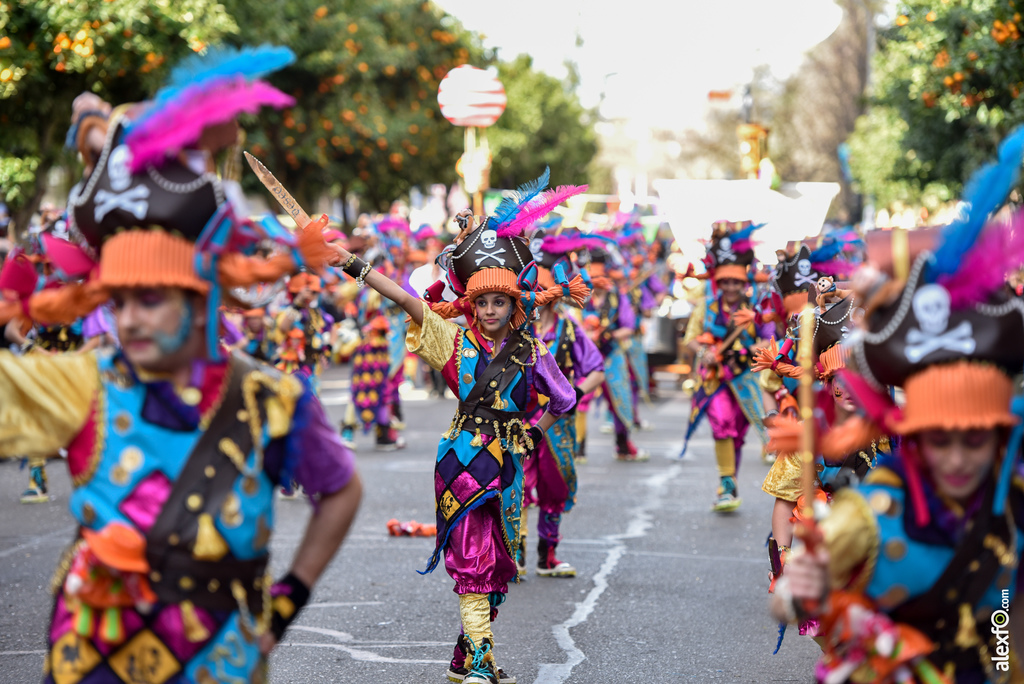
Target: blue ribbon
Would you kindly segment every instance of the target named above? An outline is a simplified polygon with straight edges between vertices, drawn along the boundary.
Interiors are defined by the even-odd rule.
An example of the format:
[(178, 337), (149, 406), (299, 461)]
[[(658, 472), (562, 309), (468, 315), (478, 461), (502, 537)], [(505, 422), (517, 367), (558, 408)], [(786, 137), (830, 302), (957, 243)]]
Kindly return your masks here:
[[(996, 516), (1003, 516), (1015, 467), (1018, 462), (1018, 456), (1024, 436), (1024, 420), (1014, 427), (1011, 433), (1002, 465), (993, 503), (993, 511)], [(1018, 417), (1024, 419), (1024, 401), (1024, 397), (1017, 397), (1012, 400), (1011, 410)]]

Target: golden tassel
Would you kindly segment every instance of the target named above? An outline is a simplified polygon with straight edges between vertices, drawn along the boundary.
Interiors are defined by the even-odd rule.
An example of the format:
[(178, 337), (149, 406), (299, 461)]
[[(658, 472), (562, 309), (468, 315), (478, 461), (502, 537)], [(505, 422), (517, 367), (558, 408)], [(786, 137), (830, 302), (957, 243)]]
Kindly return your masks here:
[(476, 433), (474, 437), (471, 441), (470, 445), (474, 447), (482, 447), (483, 445), (480, 428), (477, 428)]
[(198, 531), (193, 551), (193, 557), (198, 560), (209, 561), (220, 561), (229, 551), (227, 544), (216, 528), (212, 516), (208, 513), (204, 513), (199, 516), (198, 523)]
[(502, 400), (498, 392), (499, 391), (495, 391), (495, 397), (493, 402), (492, 407), (497, 410), (505, 410), (508, 406), (508, 402)]
[(184, 600), (179, 605), (185, 635), (188, 640), (193, 643), (198, 643), (208, 640), (211, 636), (209, 631), (202, 623), (196, 614), (194, 606), (190, 600)]

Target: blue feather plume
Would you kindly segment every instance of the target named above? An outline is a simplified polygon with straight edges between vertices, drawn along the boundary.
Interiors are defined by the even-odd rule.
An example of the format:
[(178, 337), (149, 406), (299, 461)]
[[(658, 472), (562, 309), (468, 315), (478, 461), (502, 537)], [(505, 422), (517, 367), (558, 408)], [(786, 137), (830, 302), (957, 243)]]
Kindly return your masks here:
[(830, 261), (841, 253), (845, 246), (842, 241), (837, 240), (829, 241), (810, 253), (809, 260), (813, 263), (821, 263)]
[(772, 654), (775, 655), (780, 651), (787, 628), (787, 624), (784, 622), (780, 622), (778, 628), (778, 638), (776, 646)]
[(961, 264), (961, 260), (978, 238), (990, 214), (1001, 207), (1009, 193), (1017, 182), (1024, 152), (1024, 125), (1016, 129), (999, 145), (998, 161), (987, 164), (974, 173), (965, 186), (963, 197), (967, 209), (966, 216), (955, 219), (942, 231), (939, 248), (935, 252), (933, 261), (928, 271), (928, 280), (933, 282), (938, 276), (954, 274)]
[(198, 84), (214, 78), (242, 76), (248, 80), (255, 80), (295, 62), (295, 53), (285, 46), (261, 45), (263, 46), (237, 48), (226, 46), (220, 46), (209, 49), (206, 54), (191, 56), (173, 69), (166, 87), (176, 89)]
[(733, 243), (739, 240), (748, 238), (757, 230), (764, 226), (766, 224), (753, 224), (741, 230), (734, 233), (730, 233), (728, 236)]
[(509, 196), (503, 199), (492, 216), (493, 223), (492, 227), (496, 229), (508, 223), (515, 218), (520, 208), (531, 201), (548, 187), (550, 179), (550, 168), (546, 167), (541, 176), (520, 186)]

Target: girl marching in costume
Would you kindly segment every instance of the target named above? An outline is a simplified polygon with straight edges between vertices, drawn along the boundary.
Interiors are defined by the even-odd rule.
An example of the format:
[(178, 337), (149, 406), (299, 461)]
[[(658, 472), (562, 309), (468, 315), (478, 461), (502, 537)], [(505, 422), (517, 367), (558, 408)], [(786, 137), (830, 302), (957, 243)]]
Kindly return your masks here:
[[(75, 112), (77, 141), (92, 170), (70, 202), (76, 226), (85, 240), (79, 257), (99, 256), (86, 281), (0, 303), (0, 321), (21, 313), (48, 323), (67, 323), (112, 298), (122, 352), (16, 358), (0, 351), (0, 454), (49, 453), (66, 445), (74, 489), (69, 505), (79, 527), (54, 576), (54, 604), (43, 676), (47, 684), (78, 682), (203, 684), (212, 681), (266, 682), (266, 657), (307, 601), (312, 586), (340, 546), (358, 506), (360, 487), (351, 454), (341, 446), (316, 398), (302, 382), (237, 353), (227, 357), (219, 343), (221, 291), (276, 280), (304, 264), (319, 268), (333, 254), (322, 241), (322, 221), (305, 227), (299, 239), (265, 233), (227, 198), (240, 196), (215, 172), (214, 154), (237, 140), (236, 114), (265, 104), (284, 105), (291, 99), (256, 78), (292, 61), (289, 49), (263, 48), (214, 51), (183, 66), (153, 102), (119, 107), (108, 118), (94, 108)], [(276, 584), (267, 576), (275, 484), (293, 477), (320, 498), (287, 575)], [(260, 239), (276, 238), (291, 253), (266, 260), (251, 256)]]
[[(559, 531), (562, 514), (570, 511), (576, 502), (577, 479), (575, 459), (577, 406), (557, 421), (546, 433), (535, 454), (524, 462), (524, 505), (539, 507), (537, 575), (551, 577), (573, 577), (577, 571), (571, 564), (557, 559), (555, 553), (561, 538)], [(542, 307), (532, 329), (533, 336), (545, 344), (562, 372), (575, 389), (578, 399), (599, 387), (604, 379), (603, 360), (598, 350), (579, 325), (559, 311), (560, 303), (552, 302)], [(538, 284), (545, 290), (565, 285), (564, 292), (569, 293), (566, 273), (572, 266), (564, 251), (556, 249), (560, 236), (544, 237), (544, 231), (537, 231), (530, 241), (531, 252), (538, 267)], [(517, 561), (520, 577), (526, 574), (526, 538), (528, 529), (524, 507), (520, 546)], [(543, 414), (542, 398), (535, 395), (528, 409), (531, 423), (536, 423)]]
[[(826, 518), (801, 532), (808, 548), (793, 553), (775, 593), (774, 609), (781, 618), (821, 617), (824, 657), (818, 668), (819, 681), (965, 683), (1020, 681), (1017, 658), (1020, 630), (1009, 626), (1022, 612), (1018, 566), (1024, 541), (1024, 489), (1018, 476), (1023, 410), (1012, 379), (1024, 369), (1024, 351), (1018, 341), (1024, 324), (1024, 304), (1003, 294), (1003, 277), (1024, 260), (1024, 226), (1020, 213), (1009, 223), (983, 224), (1015, 184), (1024, 148), (1024, 131), (1017, 130), (1000, 148), (1000, 164), (984, 168), (967, 186), (968, 215), (942, 230), (936, 251), (916, 254), (894, 234), (889, 262), (897, 276), (889, 281), (873, 270), (860, 274), (865, 312), (863, 328), (848, 341), (851, 369), (839, 375), (859, 407), (859, 414), (821, 439), (824, 452), (844, 453), (887, 431), (901, 437), (896, 458), (882, 459), (860, 487), (838, 491)], [(890, 385), (903, 387), (906, 404), (900, 409), (892, 404), (884, 388)]]
[(759, 339), (771, 338), (771, 325), (755, 324), (756, 314), (746, 293), (753, 276), (749, 271), (754, 259), (750, 236), (758, 226), (745, 226), (733, 231), (724, 223), (716, 226), (706, 260), (712, 287), (701, 308), (696, 309), (691, 316), (684, 340), (702, 359), (702, 384), (693, 398), (690, 419), (682, 452), (684, 456), (690, 438), (703, 417), (707, 414), (715, 444), (715, 452), (720, 478), (717, 497), (711, 509), (716, 512), (732, 512), (740, 506), (736, 480), (741, 458), (741, 451), (748, 429), (752, 424), (766, 444), (762, 419), (764, 412), (760, 386), (749, 367), (752, 352)]
[[(504, 601), (508, 582), (518, 577), (514, 557), (519, 544), (522, 492), (522, 459), (533, 454), (548, 428), (575, 405), (575, 393), (543, 343), (533, 338), (527, 326), (536, 309), (566, 294), (562, 286), (535, 291), (537, 269), (520, 232), (563, 200), (583, 190), (572, 186), (541, 194), (547, 183), (547, 174), (502, 202), (495, 214), (475, 227), (471, 216), (459, 217), (466, 223), (457, 246), (445, 253), (448, 282), (459, 297), (455, 302), (423, 302), (355, 256), (340, 249), (345, 272), (400, 305), (411, 316), (407, 347), (443, 375), (450, 389), (459, 397), (459, 407), (438, 447), (435, 475), (438, 529), (436, 547), (424, 572), (431, 572), (442, 560), (459, 594), (462, 630), (448, 674), (449, 678), (469, 684), (493, 684), (516, 681), (497, 668), (493, 654), (492, 611)], [(523, 420), (533, 390), (550, 398), (543, 416), (531, 428)], [(589, 291), (578, 276), (567, 285), (570, 297), (581, 306)], [(462, 328), (445, 319), (465, 315), (470, 327)], [(427, 291), (432, 300), (445, 286), (441, 280)]]
[(628, 345), (635, 333), (636, 314), (625, 295), (614, 281), (608, 262), (610, 256), (607, 251), (599, 248), (591, 250), (587, 269), (595, 292), (583, 311), (585, 329), (603, 355), (605, 376), (602, 388), (602, 394), (607, 402), (611, 412), (616, 442), (616, 459), (624, 461), (641, 462), (649, 459), (649, 455), (635, 446), (629, 438), (636, 414), (627, 353)]

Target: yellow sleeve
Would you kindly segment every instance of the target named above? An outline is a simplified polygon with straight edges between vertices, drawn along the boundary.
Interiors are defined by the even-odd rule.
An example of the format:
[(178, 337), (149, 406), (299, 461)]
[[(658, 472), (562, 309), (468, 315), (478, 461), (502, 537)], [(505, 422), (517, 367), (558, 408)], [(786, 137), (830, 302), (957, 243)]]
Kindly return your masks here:
[(453, 355), (455, 342), (460, 327), (434, 313), (426, 302), (423, 302), (423, 320), (422, 325), (417, 325), (414, 321), (410, 322), (406, 338), (406, 346), (409, 351), (416, 354), (435, 370), (440, 371)]
[(835, 493), (828, 516), (821, 522), (821, 529), (830, 558), (829, 571), (832, 589), (839, 590), (863, 591), (871, 578), (879, 550), (879, 534), (877, 522), (871, 507), (860, 493), (850, 488), (844, 488)]
[(67, 445), (79, 433), (85, 422), (100, 385), (97, 361), (95, 354), (65, 354), (55, 355), (33, 354), (18, 358), (7, 351), (0, 351), (0, 457), (43, 456), (51, 455)]
[(703, 325), (706, 307), (706, 300), (702, 298), (695, 304), (688, 321), (685, 335), (683, 341), (683, 345), (688, 345), (698, 337), (703, 331)]

